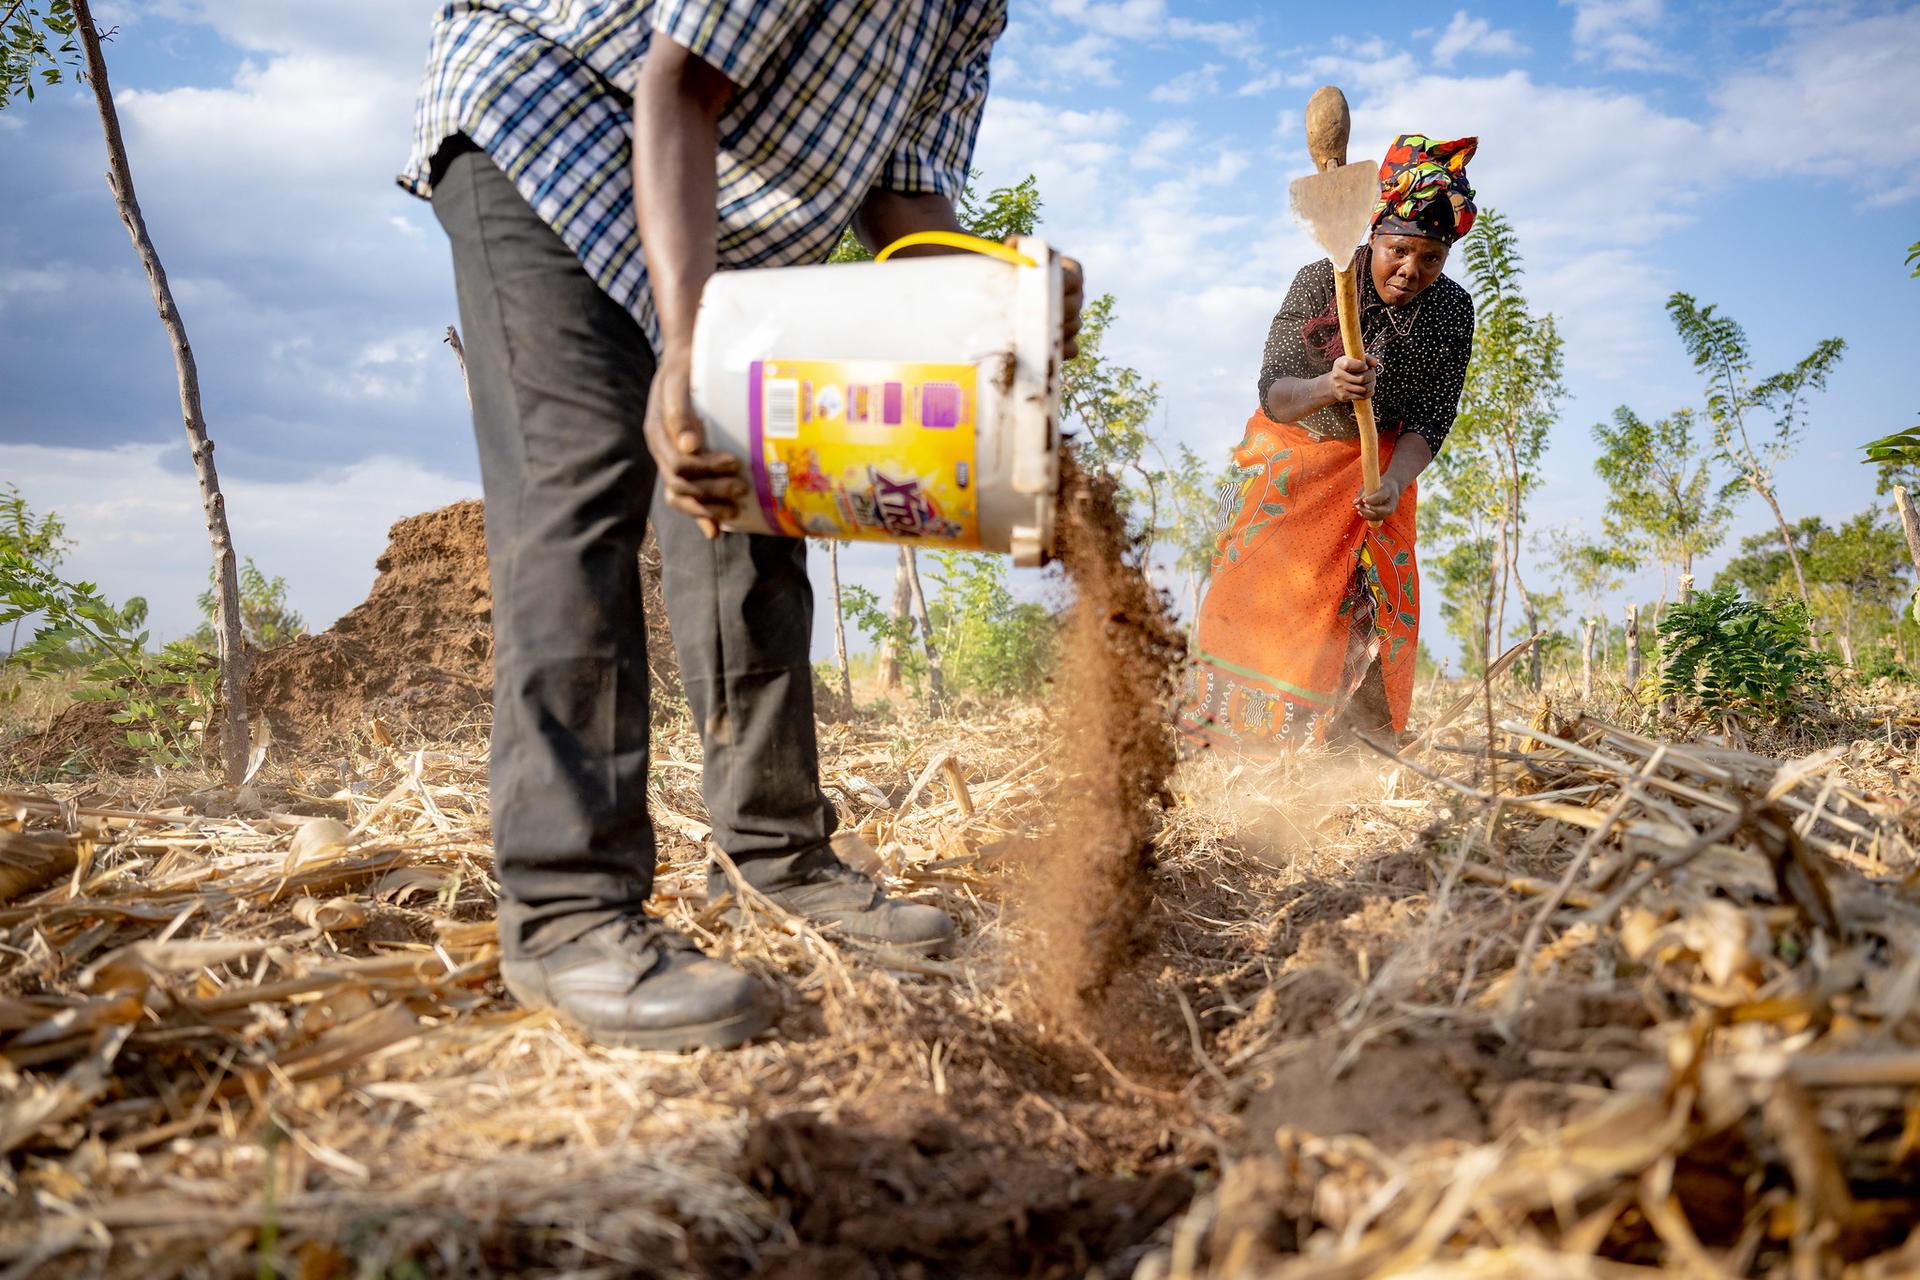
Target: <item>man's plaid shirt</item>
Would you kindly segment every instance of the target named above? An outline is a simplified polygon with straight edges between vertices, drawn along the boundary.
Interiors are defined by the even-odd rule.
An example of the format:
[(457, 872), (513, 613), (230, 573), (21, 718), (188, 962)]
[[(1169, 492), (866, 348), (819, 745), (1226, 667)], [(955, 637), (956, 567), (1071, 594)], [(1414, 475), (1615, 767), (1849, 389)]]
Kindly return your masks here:
[(823, 262), (870, 189), (957, 196), (964, 185), (988, 86), (988, 52), (1006, 22), (1006, 0), (524, 0), (452, 0), (436, 21), (416, 112), (412, 155), (399, 183), (415, 195), (429, 197), (431, 160), (448, 137), (463, 133), (492, 157), (536, 211), (576, 253), (598, 285), (636, 316), (657, 348), (660, 339), (634, 216), (629, 144), (631, 88), (653, 32), (662, 33), (721, 71), (738, 87), (718, 126), (718, 261), (721, 268)]

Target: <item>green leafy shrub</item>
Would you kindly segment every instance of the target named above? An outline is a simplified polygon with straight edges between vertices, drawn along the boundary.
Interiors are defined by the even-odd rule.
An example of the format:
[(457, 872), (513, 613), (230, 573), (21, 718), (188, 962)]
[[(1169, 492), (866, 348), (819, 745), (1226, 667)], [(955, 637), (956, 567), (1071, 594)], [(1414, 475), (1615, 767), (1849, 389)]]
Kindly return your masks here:
[[(287, 602), (288, 587), (284, 576), (268, 577), (248, 556), (242, 564), (237, 579), (243, 635), (249, 648), (258, 651), (272, 650), (308, 632), (302, 615), (290, 608)], [(215, 588), (211, 586), (196, 599), (205, 621), (188, 639), (193, 646), (209, 654), (218, 652), (218, 639), (215, 629), (217, 602)]]
[(1918, 681), (1913, 668), (1897, 660), (1891, 648), (1882, 645), (1869, 648), (1856, 665), (1855, 674), (1861, 684), (1869, 684), (1877, 680), (1885, 679), (1902, 684), (1912, 684)]
[(149, 633), (143, 629), (148, 606), (138, 597), (117, 608), (104, 598), (93, 583), (68, 581), (16, 551), (0, 549), (0, 627), (30, 618), (36, 627), (32, 639), (8, 656), (8, 665), (35, 677), (77, 675), (76, 700), (115, 703), (110, 719), (125, 728), (125, 742), (151, 763), (172, 767), (185, 764), (196, 754), (198, 730), (208, 721), (216, 668), (189, 642), (173, 642), (156, 653), (148, 649)]
[(939, 590), (930, 610), (946, 679), (955, 691), (988, 697), (1027, 696), (1038, 692), (1051, 672), (1057, 645), (1057, 623), (1041, 604), (1018, 601), (1007, 587), (1008, 565), (1002, 556), (963, 552), (936, 552), (932, 576)]
[(1778, 717), (1811, 700), (1830, 694), (1833, 686), (1833, 660), (1815, 646), (1808, 609), (1796, 599), (1758, 605), (1730, 588), (1698, 594), (1691, 602), (1669, 607), (1659, 625), (1663, 659), (1659, 684), (1661, 695), (1691, 698), (1701, 710), (1713, 715), (1744, 714)]
[(876, 593), (857, 584), (845, 584), (841, 592), (841, 606), (848, 621), (868, 638), (875, 651), (888, 644), (892, 645), (900, 673), (917, 699), (922, 695), (928, 667), (924, 653), (913, 643), (915, 624), (911, 615), (896, 617), (882, 605)]

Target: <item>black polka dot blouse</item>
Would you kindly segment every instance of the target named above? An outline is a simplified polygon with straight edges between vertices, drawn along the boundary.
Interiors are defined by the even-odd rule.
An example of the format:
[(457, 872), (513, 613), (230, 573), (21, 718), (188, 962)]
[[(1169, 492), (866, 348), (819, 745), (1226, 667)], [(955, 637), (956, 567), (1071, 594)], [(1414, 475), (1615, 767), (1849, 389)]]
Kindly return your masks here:
[[(1372, 281), (1367, 247), (1356, 256), (1363, 341), (1381, 363), (1372, 405), (1382, 434), (1410, 430), (1423, 437), (1436, 455), (1453, 425), (1470, 357), (1474, 324), (1473, 299), (1463, 287), (1445, 274), (1409, 305), (1391, 308), (1378, 295)], [(1333, 359), (1342, 353), (1334, 307), (1334, 275), (1331, 263), (1322, 257), (1298, 273), (1270, 330), (1258, 379), (1258, 402), (1264, 408), (1271, 385), (1281, 377), (1314, 378), (1329, 372)], [(1338, 402), (1306, 417), (1300, 425), (1324, 438), (1353, 439), (1359, 432), (1351, 403)]]

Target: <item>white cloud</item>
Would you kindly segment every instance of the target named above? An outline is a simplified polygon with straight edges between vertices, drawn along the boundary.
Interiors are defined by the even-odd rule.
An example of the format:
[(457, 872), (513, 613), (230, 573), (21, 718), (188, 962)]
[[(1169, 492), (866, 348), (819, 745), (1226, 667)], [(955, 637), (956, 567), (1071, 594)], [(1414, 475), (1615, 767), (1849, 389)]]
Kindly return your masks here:
[(1152, 43), (1182, 41), (1208, 44), (1223, 52), (1249, 61), (1260, 57), (1255, 24), (1249, 21), (1198, 20), (1171, 14), (1166, 0), (1049, 0), (1046, 12), (1055, 19), (1066, 21), (1109, 39)]
[(1733, 177), (1743, 173), (1808, 172), (1849, 179), (1875, 202), (1889, 203), (1920, 194), (1920, 36), (1920, 19), (1910, 12), (1795, 30), (1764, 67), (1735, 74), (1714, 90), (1713, 154)]
[(1675, 65), (1652, 34), (1664, 21), (1664, 0), (1560, 0), (1576, 9), (1572, 36), (1576, 55), (1581, 60), (1598, 59), (1615, 68), (1630, 70), (1663, 70)]
[[(1133, 149), (1131, 158), (1135, 168), (1148, 169), (1164, 168), (1190, 147), (1195, 135), (1194, 126), (1188, 121), (1176, 120), (1164, 122), (1153, 127)], [(0, 296), (4, 296), (5, 286), (4, 277), (0, 277)]]
[(1030, 70), (1023, 65), (1020, 70), (1020, 80), (1037, 88), (1054, 88), (1086, 83), (1109, 86), (1119, 83), (1113, 54), (1117, 43), (1112, 37), (1088, 30), (1065, 42), (1051, 43), (1035, 42), (1025, 46), (1036, 69)]
[(1236, 87), (1235, 92), (1237, 96), (1249, 97), (1262, 95), (1286, 86), (1290, 82), (1291, 74), (1278, 69), (1274, 69), (1247, 80)]
[(1471, 17), (1465, 10), (1456, 10), (1446, 28), (1435, 39), (1432, 55), (1440, 66), (1450, 66), (1461, 53), (1470, 53), (1485, 57), (1522, 55), (1527, 51), (1511, 30), (1495, 29), (1487, 19)]
[(0, 308), (4, 308), (10, 298), (17, 296), (48, 296), (65, 292), (69, 283), (65, 273), (50, 267), (0, 267)]
[(1152, 102), (1183, 104), (1204, 97), (1216, 96), (1219, 88), (1219, 66), (1209, 63), (1180, 74), (1156, 87), (1149, 95)]

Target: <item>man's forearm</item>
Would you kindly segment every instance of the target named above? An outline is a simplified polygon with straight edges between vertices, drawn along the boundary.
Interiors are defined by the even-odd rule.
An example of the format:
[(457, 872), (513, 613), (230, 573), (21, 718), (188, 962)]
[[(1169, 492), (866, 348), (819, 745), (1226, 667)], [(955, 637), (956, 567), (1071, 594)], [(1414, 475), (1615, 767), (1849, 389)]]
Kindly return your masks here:
[[(936, 193), (912, 194), (875, 189), (864, 200), (855, 215), (853, 227), (856, 236), (870, 253), (876, 253), (903, 236), (925, 230), (963, 231), (951, 200)], [(956, 252), (950, 248), (929, 245), (904, 248), (897, 256), (920, 256)]]
[(702, 289), (715, 268), (717, 228), (717, 119), (733, 87), (721, 73), (669, 40), (658, 38), (651, 47), (636, 86), (633, 113), (633, 173), (636, 216), (661, 329), (663, 353), (690, 345)]

